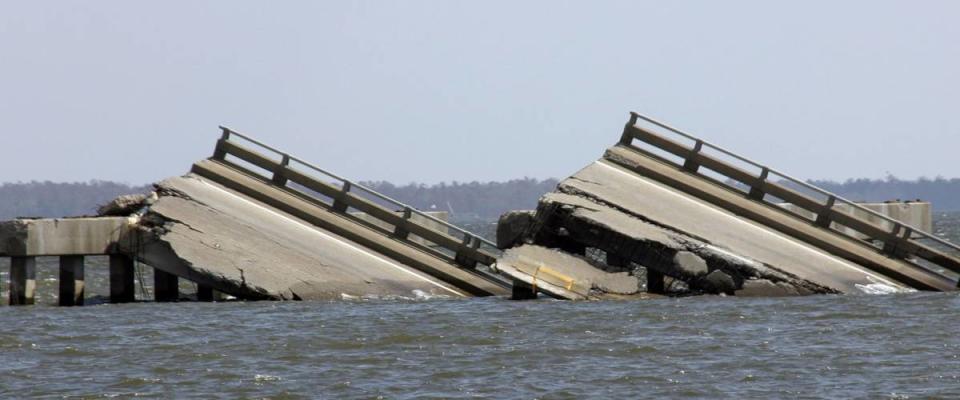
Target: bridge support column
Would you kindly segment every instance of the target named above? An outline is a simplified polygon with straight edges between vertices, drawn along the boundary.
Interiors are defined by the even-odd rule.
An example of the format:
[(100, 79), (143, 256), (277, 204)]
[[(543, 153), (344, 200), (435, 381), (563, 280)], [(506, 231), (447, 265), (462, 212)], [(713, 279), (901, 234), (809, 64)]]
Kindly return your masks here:
[(179, 298), (179, 280), (177, 276), (173, 274), (154, 268), (154, 293), (155, 301), (160, 302), (168, 302), (177, 301)]
[(512, 286), (512, 291), (511, 300), (532, 300), (537, 299), (537, 293), (534, 289), (531, 284), (514, 278)]
[(120, 254), (110, 254), (110, 303), (125, 303), (135, 301), (135, 272), (133, 259), (128, 256)]
[(36, 268), (35, 257), (30, 256), (26, 257), (11, 257), (10, 279), (9, 302), (10, 305), (31, 305), (35, 303), (36, 281)]
[(84, 302), (85, 283), (84, 276), (84, 256), (80, 255), (73, 255), (69, 256), (61, 256), (59, 260), (59, 297), (58, 304), (61, 306), (81, 306)]
[(655, 294), (665, 294), (665, 283), (664, 274), (651, 268), (647, 268), (647, 292)]
[(203, 302), (211, 302), (215, 301), (215, 291), (211, 286), (199, 284), (197, 286), (197, 300)]

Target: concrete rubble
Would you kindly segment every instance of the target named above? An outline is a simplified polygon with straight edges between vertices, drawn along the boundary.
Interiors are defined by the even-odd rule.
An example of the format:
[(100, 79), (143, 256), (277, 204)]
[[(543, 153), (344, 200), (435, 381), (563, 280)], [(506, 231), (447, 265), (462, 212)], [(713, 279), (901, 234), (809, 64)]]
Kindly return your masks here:
[(146, 205), (149, 197), (155, 201), (156, 193), (148, 194), (134, 194), (122, 195), (99, 207), (97, 211), (99, 216), (125, 216), (133, 214)]

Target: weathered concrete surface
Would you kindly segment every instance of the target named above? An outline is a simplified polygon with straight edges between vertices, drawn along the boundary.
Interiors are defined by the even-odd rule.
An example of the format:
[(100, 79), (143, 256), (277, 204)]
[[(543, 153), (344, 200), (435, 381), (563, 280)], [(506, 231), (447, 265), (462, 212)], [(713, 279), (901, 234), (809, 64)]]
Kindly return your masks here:
[(43, 219), (22, 219), (0, 222), (0, 256), (47, 256), (109, 254), (115, 251), (114, 245), (131, 227), (134, 221), (126, 217), (83, 217), (77, 218)]
[(529, 284), (554, 297), (580, 300), (605, 298), (609, 295), (640, 295), (640, 283), (638, 279), (626, 272), (606, 273), (600, 265), (593, 264), (587, 259), (544, 247), (532, 245), (521, 245), (507, 250), (499, 260), (496, 267), (502, 273)]
[[(524, 250), (523, 242), (530, 243), (581, 255), (586, 248), (595, 248), (606, 253), (610, 264), (593, 267), (599, 272), (623, 271), (634, 283), (640, 267), (685, 282), (693, 292), (712, 293), (747, 296), (778, 296), (820, 293), (876, 293), (880, 287), (886, 292), (912, 290), (907, 285), (760, 224), (741, 217), (661, 183), (640, 175), (604, 158), (586, 167), (559, 184), (557, 190), (542, 197), (535, 216), (530, 223), (511, 223), (508, 230), (517, 231), (515, 225), (523, 226), (525, 233), (523, 238), (510, 237), (509, 244)], [(568, 277), (575, 281), (587, 280), (588, 272), (574, 268)], [(522, 268), (515, 268), (510, 275), (526, 273)], [(585, 298), (589, 296), (579, 293), (569, 298)], [(555, 257), (547, 254), (535, 254), (542, 257)]]
[(505, 249), (520, 244), (524, 235), (533, 223), (535, 212), (534, 210), (525, 211), (510, 211), (501, 215), (498, 221), (496, 233), (496, 243), (498, 248)]
[[(920, 268), (903, 260), (889, 257), (863, 242), (817, 226), (809, 221), (796, 217), (779, 207), (749, 199), (746, 194), (712, 182), (701, 176), (689, 173), (682, 168), (663, 162), (634, 149), (621, 145), (608, 148), (601, 161), (622, 167), (624, 172), (658, 184), (706, 204), (710, 204), (739, 218), (744, 222), (758, 225), (827, 254), (845, 260), (910, 287), (920, 290), (951, 291), (956, 290), (957, 280), (936, 272)], [(884, 291), (878, 285), (877, 290), (869, 289), (870, 293)]]
[[(711, 247), (713, 252), (744, 259), (761, 264), (768, 270), (798, 278), (803, 281), (844, 293), (861, 293), (860, 286), (880, 283), (893, 287), (907, 289), (904, 285), (754, 222), (741, 218), (717, 207), (624, 169), (605, 160), (600, 160), (588, 166), (560, 184), (559, 191), (605, 205), (601, 214), (615, 211), (634, 219), (672, 231), (688, 240), (693, 239)], [(641, 232), (640, 236), (650, 236)]]
[(304, 222), (370, 250), (380, 255), (421, 272), (476, 296), (503, 295), (509, 294), (508, 286), (502, 284), (501, 280), (490, 277), (478, 267), (475, 271), (457, 264), (448, 258), (442, 257), (440, 253), (360, 223), (357, 219), (325, 205), (275, 186), (270, 182), (247, 173), (215, 160), (205, 160), (195, 164), (192, 170), (194, 174), (233, 190), (246, 198)]
[(605, 251), (609, 260), (611, 256), (620, 260), (621, 267), (628, 271), (633, 269), (627, 262), (653, 269), (668, 276), (685, 281), (694, 290), (712, 293), (732, 293), (737, 287), (718, 286), (714, 280), (704, 278), (712, 270), (725, 269), (727, 276), (734, 275), (739, 283), (748, 279), (764, 279), (790, 284), (804, 293), (829, 293), (837, 290), (783, 272), (755, 260), (734, 253), (705, 241), (646, 221), (582, 196), (554, 192), (546, 195), (541, 199), (538, 213), (536, 234), (531, 240), (552, 247), (559, 247), (550, 242), (561, 240), (568, 240)]
[(463, 291), (291, 216), (282, 213), (214, 183), (192, 175), (165, 180), (156, 186), (159, 197), (144, 216), (141, 224), (146, 230), (142, 242), (126, 249), (148, 264), (187, 279), (242, 298), (283, 299), (337, 299), (347, 297), (378, 296), (414, 297), (431, 296), (466, 296)]

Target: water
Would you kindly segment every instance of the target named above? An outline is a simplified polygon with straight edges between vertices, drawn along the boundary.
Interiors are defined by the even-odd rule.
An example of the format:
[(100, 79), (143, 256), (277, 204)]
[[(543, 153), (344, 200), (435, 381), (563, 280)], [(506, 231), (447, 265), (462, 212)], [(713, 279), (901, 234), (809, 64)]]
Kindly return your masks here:
[[(703, 297), (624, 302), (513, 302), (501, 299), (315, 302), (143, 303), (67, 308), (53, 307), (55, 259), (40, 260), (40, 304), (32, 307), (0, 307), (0, 398), (101, 398), (105, 397), (202, 398), (591, 398), (960, 398), (960, 296), (956, 293), (922, 293), (876, 296), (816, 296), (800, 298), (750, 299)], [(90, 296), (106, 295), (104, 259), (93, 259), (87, 270)], [(957, 242), (960, 220), (954, 215), (939, 219), (935, 229)]]

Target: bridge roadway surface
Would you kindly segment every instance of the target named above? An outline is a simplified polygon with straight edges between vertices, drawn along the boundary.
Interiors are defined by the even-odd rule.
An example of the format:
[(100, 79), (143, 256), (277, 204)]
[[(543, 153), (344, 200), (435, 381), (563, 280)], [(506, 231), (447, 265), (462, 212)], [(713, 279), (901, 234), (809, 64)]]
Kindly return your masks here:
[(736, 215), (660, 183), (636, 174), (606, 160), (601, 159), (578, 172), (560, 184), (586, 193), (595, 200), (615, 205), (634, 215), (639, 215), (650, 221), (688, 235), (699, 238), (734, 255), (742, 256), (768, 265), (774, 268), (846, 293), (861, 293), (884, 289), (880, 285), (891, 289), (908, 290), (903, 284), (769, 228)]
[(247, 197), (225, 187), (190, 173), (186, 176), (168, 179), (160, 183), (161, 195), (146, 218), (162, 218), (168, 230), (153, 240), (147, 240), (136, 253), (141, 260), (193, 281), (210, 285), (221, 291), (250, 298), (313, 299), (334, 299), (369, 296), (417, 297), (432, 296), (465, 297), (468, 293), (433, 277)]

